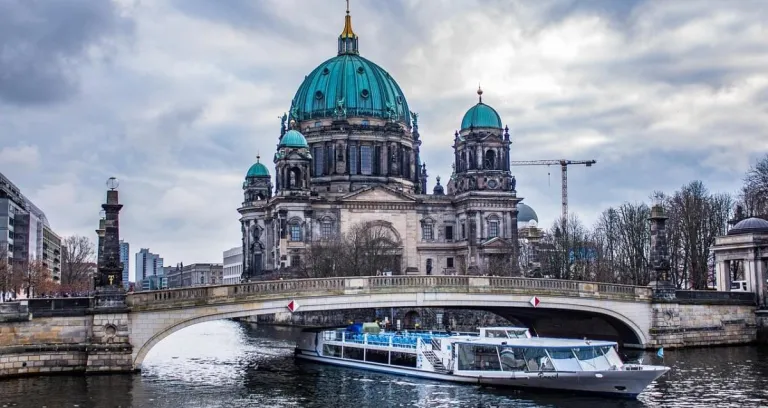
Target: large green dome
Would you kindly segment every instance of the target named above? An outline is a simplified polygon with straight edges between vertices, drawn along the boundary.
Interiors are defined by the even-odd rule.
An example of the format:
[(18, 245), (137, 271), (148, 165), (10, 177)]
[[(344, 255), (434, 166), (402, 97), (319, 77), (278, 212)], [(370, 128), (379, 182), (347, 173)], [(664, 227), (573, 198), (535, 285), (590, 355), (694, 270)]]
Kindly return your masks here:
[(256, 177), (254, 178), (270, 177), (269, 171), (265, 165), (260, 163), (257, 158), (257, 162), (252, 165), (248, 171), (246, 177), (247, 178)]
[(304, 136), (299, 132), (293, 129), (286, 132), (282, 137), (279, 144), (280, 147), (301, 148), (308, 148), (308, 144)]
[(338, 109), (340, 105), (346, 110), (346, 117), (375, 117), (410, 124), (410, 113), (407, 102), (400, 87), (389, 73), (376, 64), (352, 52), (340, 54), (322, 63), (306, 77), (293, 98), (290, 116), (298, 121), (326, 118), (334, 118), (338, 116)]

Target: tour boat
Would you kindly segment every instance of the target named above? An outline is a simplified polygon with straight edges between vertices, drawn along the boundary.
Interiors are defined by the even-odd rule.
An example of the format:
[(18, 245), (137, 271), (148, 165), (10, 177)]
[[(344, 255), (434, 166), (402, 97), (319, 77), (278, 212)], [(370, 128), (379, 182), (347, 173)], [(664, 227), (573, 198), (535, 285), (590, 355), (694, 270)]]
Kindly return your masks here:
[(653, 381), (667, 372), (670, 368), (662, 366), (623, 363), (617, 352), (617, 342), (533, 337), (527, 328), (515, 327), (494, 327), (480, 328), (478, 333), (462, 333), (415, 331), (390, 332), (382, 331), (376, 323), (337, 329), (306, 329), (301, 333), (295, 352), (297, 358), (342, 366), (435, 380), (527, 389), (541, 389), (600, 394), (608, 396), (635, 398)]

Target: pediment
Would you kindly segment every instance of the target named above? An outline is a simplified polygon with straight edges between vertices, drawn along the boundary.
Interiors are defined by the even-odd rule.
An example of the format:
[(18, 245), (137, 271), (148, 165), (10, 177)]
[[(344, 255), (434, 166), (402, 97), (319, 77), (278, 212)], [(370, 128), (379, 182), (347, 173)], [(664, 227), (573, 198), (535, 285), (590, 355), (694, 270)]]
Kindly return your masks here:
[(508, 247), (508, 244), (506, 240), (500, 237), (497, 237), (490, 239), (482, 243), (480, 246), (484, 248), (503, 248)]
[(341, 198), (344, 201), (378, 202), (414, 202), (415, 198), (405, 193), (383, 186), (374, 186), (359, 190), (346, 195)]

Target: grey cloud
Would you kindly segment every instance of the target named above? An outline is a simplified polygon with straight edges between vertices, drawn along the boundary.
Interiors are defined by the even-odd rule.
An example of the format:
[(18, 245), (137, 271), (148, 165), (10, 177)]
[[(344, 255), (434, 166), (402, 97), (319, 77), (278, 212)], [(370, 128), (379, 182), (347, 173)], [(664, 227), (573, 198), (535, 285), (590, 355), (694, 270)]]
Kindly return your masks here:
[(132, 27), (131, 20), (121, 16), (115, 4), (108, 0), (89, 1), (67, 0), (45, 1), (19, 0), (0, 1), (0, 98), (15, 104), (26, 105), (63, 101), (78, 90), (78, 65), (87, 59), (90, 48), (100, 46), (110, 39), (130, 32)]

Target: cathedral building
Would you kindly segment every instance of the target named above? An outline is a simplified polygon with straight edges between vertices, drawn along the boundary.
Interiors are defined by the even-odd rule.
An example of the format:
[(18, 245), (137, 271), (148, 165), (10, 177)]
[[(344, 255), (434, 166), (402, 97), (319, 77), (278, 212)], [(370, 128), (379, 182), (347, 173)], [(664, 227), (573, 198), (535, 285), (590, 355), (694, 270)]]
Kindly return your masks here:
[(347, 10), (343, 31), (339, 34), (337, 55), (323, 62), (306, 76), (292, 99), (290, 109), (282, 118), (274, 158), (274, 183), (268, 167), (258, 158), (248, 171), (243, 185), (244, 201), (240, 209), (243, 252), (243, 280), (251, 280), (304, 264), (308, 250), (315, 243), (340, 237), (356, 225), (363, 223), (383, 229), (394, 244), (388, 251), (388, 270), (394, 274), (500, 274), (492, 265), (510, 264), (503, 274), (516, 274), (518, 266), (518, 204), (522, 199), (517, 196), (514, 176), (510, 173), (510, 134), (496, 111), (483, 101), (483, 91), (478, 89), (476, 103), (468, 109), (453, 137), (453, 173), (443, 187), (439, 176), (431, 193), (427, 187), (427, 169), (421, 158), (422, 136), (419, 132), (418, 115), (411, 111), (405, 95), (393, 77), (380, 66), (360, 55), (359, 39), (352, 28), (351, 16)]

